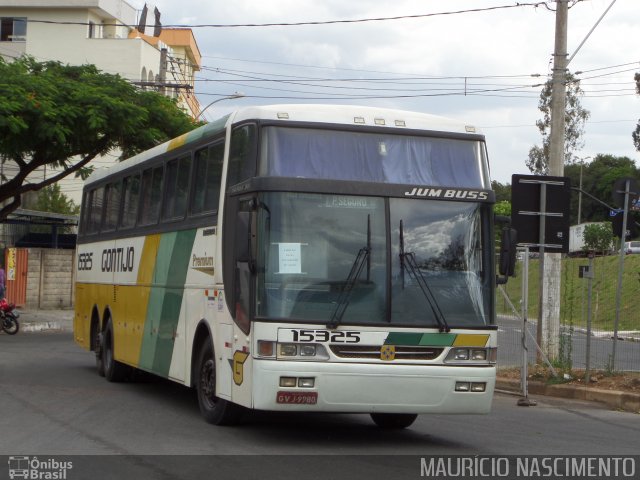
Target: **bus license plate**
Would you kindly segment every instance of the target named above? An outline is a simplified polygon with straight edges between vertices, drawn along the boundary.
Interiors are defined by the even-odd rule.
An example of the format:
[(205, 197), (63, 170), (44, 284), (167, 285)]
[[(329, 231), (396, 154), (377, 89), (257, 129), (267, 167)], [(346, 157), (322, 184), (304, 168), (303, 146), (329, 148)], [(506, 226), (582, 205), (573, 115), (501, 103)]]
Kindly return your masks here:
[(277, 403), (282, 404), (311, 404), (315, 405), (317, 402), (317, 392), (288, 392), (282, 391), (277, 393)]

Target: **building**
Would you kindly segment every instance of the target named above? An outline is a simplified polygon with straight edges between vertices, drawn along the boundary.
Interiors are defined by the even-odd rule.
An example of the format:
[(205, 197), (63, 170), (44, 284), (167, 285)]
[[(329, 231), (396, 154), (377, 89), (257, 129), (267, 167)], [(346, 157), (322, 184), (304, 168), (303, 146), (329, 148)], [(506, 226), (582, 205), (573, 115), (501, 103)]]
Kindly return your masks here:
[(200, 69), (201, 56), (191, 29), (155, 29), (158, 36), (145, 35), (139, 31), (142, 12), (138, 11), (124, 0), (0, 0), (0, 55), (7, 59), (27, 54), (39, 61), (54, 60), (76, 65), (93, 64), (106, 73), (119, 74), (124, 78), (145, 88), (155, 88), (165, 94), (178, 99), (179, 105), (196, 118), (201, 109), (193, 92), (195, 72)]
[[(195, 73), (201, 68), (201, 57), (192, 29), (161, 29), (159, 22), (159, 12), (148, 16), (146, 7), (140, 12), (124, 0), (0, 0), (0, 55), (9, 61), (24, 54), (30, 55), (38, 61), (54, 60), (74, 65), (93, 64), (105, 73), (116, 74), (145, 89), (154, 89), (163, 94), (177, 99), (178, 105), (195, 118), (200, 114), (200, 106), (194, 94)], [(80, 204), (82, 183), (79, 179), (67, 177), (60, 182), (63, 192), (76, 203)], [(111, 165), (119, 155), (115, 154), (95, 160), (93, 164), (98, 168)], [(55, 171), (50, 168), (35, 171), (30, 177), (40, 181), (51, 176)], [(8, 162), (0, 167), (9, 179), (18, 168)], [(33, 198), (23, 198), (23, 207), (28, 208), (33, 205)]]

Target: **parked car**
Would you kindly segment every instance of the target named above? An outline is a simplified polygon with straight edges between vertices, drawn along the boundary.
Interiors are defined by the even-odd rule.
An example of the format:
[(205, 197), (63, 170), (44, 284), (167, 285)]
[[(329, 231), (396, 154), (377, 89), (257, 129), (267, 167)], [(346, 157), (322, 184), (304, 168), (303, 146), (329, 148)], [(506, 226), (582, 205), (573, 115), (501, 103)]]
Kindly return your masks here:
[(624, 247), (625, 253), (628, 254), (639, 254), (640, 252), (640, 241), (633, 241), (629, 242), (625, 242)]

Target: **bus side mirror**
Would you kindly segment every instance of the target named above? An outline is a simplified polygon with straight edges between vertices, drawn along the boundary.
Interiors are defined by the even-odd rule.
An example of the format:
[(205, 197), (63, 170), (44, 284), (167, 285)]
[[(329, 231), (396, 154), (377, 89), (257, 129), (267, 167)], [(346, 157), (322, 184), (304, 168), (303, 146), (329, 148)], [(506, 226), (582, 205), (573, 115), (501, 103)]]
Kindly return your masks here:
[(516, 230), (509, 227), (505, 227), (502, 232), (502, 237), (499, 270), (500, 275), (511, 276), (515, 276), (515, 268), (517, 248), (517, 234)]
[(503, 284), (507, 283), (508, 277), (515, 275), (515, 270), (517, 247), (517, 231), (510, 227), (510, 219), (507, 217), (502, 217), (496, 216), (496, 221), (503, 224), (501, 240), (501, 246), (499, 260), (499, 274), (501, 275), (496, 278), (497, 284)]

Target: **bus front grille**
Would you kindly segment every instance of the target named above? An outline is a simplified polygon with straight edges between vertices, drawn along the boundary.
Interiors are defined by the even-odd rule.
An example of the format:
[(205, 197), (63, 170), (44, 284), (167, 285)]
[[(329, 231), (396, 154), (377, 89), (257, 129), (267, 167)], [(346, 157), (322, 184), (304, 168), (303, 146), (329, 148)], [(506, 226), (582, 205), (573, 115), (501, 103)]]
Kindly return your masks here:
[[(381, 359), (381, 346), (371, 346), (359, 345), (355, 346), (349, 345), (340, 345), (334, 344), (329, 346), (331, 350), (338, 358), (365, 359)], [(395, 346), (395, 360), (434, 360), (442, 353), (443, 348), (408, 346)]]

